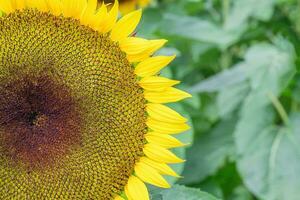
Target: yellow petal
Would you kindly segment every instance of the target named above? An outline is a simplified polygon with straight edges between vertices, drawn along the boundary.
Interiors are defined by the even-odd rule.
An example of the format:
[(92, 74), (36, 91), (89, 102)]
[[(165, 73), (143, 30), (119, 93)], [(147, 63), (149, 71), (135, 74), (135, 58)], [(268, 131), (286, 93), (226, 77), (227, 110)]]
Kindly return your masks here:
[(162, 46), (168, 41), (163, 39), (157, 40), (147, 40), (142, 38), (134, 37), (129, 37), (119, 42), (119, 43), (121, 50), (125, 52), (127, 55), (127, 59), (131, 62), (138, 62), (143, 60), (147, 58), (152, 55), (155, 51), (162, 47)]
[(126, 14), (136, 9), (136, 1), (134, 0), (130, 0), (132, 1), (123, 1), (120, 5), (120, 11), (122, 14)]
[(158, 162), (165, 163), (180, 163), (185, 161), (181, 159), (176, 156), (175, 154), (168, 150), (158, 145), (148, 143), (144, 145), (144, 149), (143, 150), (146, 156), (151, 159)]
[(12, 0), (12, 5), (14, 9), (21, 10), (25, 8), (25, 0)]
[(89, 25), (96, 30), (100, 32), (103, 32), (104, 28), (106, 25), (108, 17), (109, 17), (107, 12), (107, 8), (104, 3), (102, 5), (95, 15), (92, 16), (89, 21)]
[(152, 56), (154, 52), (155, 52), (163, 46), (163, 45), (168, 41), (163, 39), (160, 39), (156, 40), (149, 40), (148, 39), (147, 44), (148, 42), (146, 50), (140, 53), (134, 54), (129, 54), (127, 55), (127, 59), (131, 62), (139, 62), (146, 59), (151, 56)]
[(160, 174), (170, 175), (171, 176), (179, 178), (180, 176), (170, 167), (166, 164), (164, 163), (157, 162), (146, 157), (142, 157), (141, 159), (140, 157), (140, 162), (146, 163), (147, 165), (151, 166), (157, 170)]
[(126, 186), (125, 187), (125, 193), (129, 200), (149, 200), (149, 194), (147, 188), (143, 182), (138, 178), (132, 175), (128, 180), (128, 182)]
[(157, 74), (160, 70), (166, 66), (172, 61), (173, 61), (176, 56), (156, 56), (147, 59), (141, 62), (136, 66), (135, 70), (135, 74), (136, 74), (141, 77), (151, 76)]
[(13, 3), (9, 0), (0, 0), (0, 10), (7, 14), (8, 14), (14, 11), (12, 4)]
[(104, 33), (109, 32), (116, 23), (118, 17), (119, 5), (118, 1), (115, 1), (115, 2), (112, 8), (108, 14), (106, 18), (106, 20), (104, 24), (99, 27), (99, 31), (103, 32)]
[(170, 108), (164, 105), (160, 104), (148, 103), (146, 109), (147, 107), (147, 112), (150, 117), (157, 120), (165, 122), (174, 123), (183, 123), (187, 122), (187, 119), (182, 116), (178, 113)]
[(52, 14), (55, 14), (53, 15), (60, 16), (58, 15), (62, 14), (61, 5), (61, 0), (47, 0), (46, 2), (49, 7), (50, 10)]
[(153, 143), (161, 146), (165, 148), (172, 148), (185, 146), (185, 144), (184, 144), (177, 139), (169, 135), (165, 134), (159, 134), (155, 132), (150, 132), (145, 135), (146, 140), (150, 143)]
[(87, 1), (85, 0), (61, 0), (62, 4), (62, 9), (64, 16), (68, 17), (72, 17), (78, 19), (80, 19), (82, 14), (85, 9), (87, 5)]
[(130, 35), (136, 28), (141, 18), (142, 12), (141, 10), (137, 10), (128, 14), (123, 17), (116, 23), (111, 32), (111, 39), (114, 41), (120, 41), (124, 39)]
[(49, 7), (48, 6), (46, 0), (26, 0), (26, 6), (30, 8), (36, 8), (40, 11), (44, 12), (48, 12), (49, 11)]
[(145, 51), (149, 48), (149, 40), (143, 39), (145, 38), (132, 37), (128, 37), (120, 43), (120, 48), (125, 52), (130, 55), (133, 54), (137, 54), (141, 53)]
[(140, 0), (139, 1), (138, 0), (139, 6), (143, 7), (147, 6), (150, 2), (150, 0)]
[(123, 200), (125, 199), (118, 195), (113, 199), (116, 200)]
[(73, 10), (70, 8), (72, 8), (73, 0), (61, 0), (61, 6), (63, 14), (65, 17), (74, 17), (72, 16), (73, 14)]
[(159, 39), (155, 40), (148, 40), (148, 48), (146, 50), (146, 54), (147, 52), (150, 56), (152, 54), (163, 46), (167, 41), (168, 40), (162, 39)]
[(170, 186), (166, 180), (152, 167), (142, 162), (138, 162), (140, 163), (136, 163), (135, 169), (135, 173), (141, 180), (145, 182), (159, 187), (166, 188), (170, 188)]
[(168, 103), (175, 102), (191, 97), (191, 95), (185, 92), (175, 88), (171, 87), (165, 90), (160, 92), (146, 91), (144, 93), (145, 99), (153, 103)]
[(168, 78), (156, 76), (148, 76), (150, 77), (145, 77), (140, 80), (139, 82), (140, 86), (146, 90), (153, 91), (162, 91), (169, 87), (173, 86), (179, 83), (180, 83), (180, 81), (168, 79)]
[(149, 116), (146, 123), (148, 127), (152, 130), (162, 133), (167, 134), (175, 134), (183, 132), (188, 130), (191, 128), (185, 123), (169, 123), (163, 122), (153, 119), (150, 117)]
[(88, 0), (86, 8), (83, 13), (80, 20), (83, 25), (90, 25), (91, 18), (95, 15), (97, 7), (98, 2), (96, 1), (98, 0)]

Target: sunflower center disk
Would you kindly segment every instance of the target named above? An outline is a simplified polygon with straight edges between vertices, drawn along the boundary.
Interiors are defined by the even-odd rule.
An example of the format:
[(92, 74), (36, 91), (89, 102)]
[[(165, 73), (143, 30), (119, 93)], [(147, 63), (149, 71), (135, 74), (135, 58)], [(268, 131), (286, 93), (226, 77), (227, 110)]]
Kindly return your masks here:
[(39, 76), (38, 78), (21, 75), (21, 77), (14, 77), (12, 81), (4, 81), (0, 87), (0, 127), (2, 128), (1, 141), (2, 146), (5, 150), (3, 153), (14, 162), (23, 164), (30, 168), (43, 168), (52, 165), (57, 158), (67, 153), (70, 147), (79, 143), (81, 135), (80, 132), (82, 122), (80, 113), (75, 109), (77, 108), (67, 89), (63, 86), (56, 83), (47, 76)]
[(108, 35), (98, 33), (85, 26), (81, 26), (78, 21), (70, 18), (59, 17), (33, 10), (24, 10), (15, 12), (0, 18), (0, 156), (0, 194), (2, 198), (7, 199), (13, 197), (17, 199), (94, 199), (110, 199), (122, 190), (132, 172), (136, 162), (143, 154), (144, 136), (147, 130), (146, 126), (145, 103), (142, 90), (138, 84), (132, 67), (117, 44), (111, 41)]

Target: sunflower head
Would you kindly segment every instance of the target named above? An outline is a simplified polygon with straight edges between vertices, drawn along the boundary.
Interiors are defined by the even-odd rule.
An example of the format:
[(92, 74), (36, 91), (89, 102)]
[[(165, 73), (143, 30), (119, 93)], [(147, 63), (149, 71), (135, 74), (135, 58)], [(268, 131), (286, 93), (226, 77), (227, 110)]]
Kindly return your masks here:
[(5, 199), (122, 199), (123, 197), (134, 200), (150, 199), (144, 182), (166, 188), (170, 186), (162, 175), (179, 176), (166, 164), (184, 161), (174, 154), (168, 149), (185, 145), (170, 135), (187, 130), (186, 119), (176, 112), (163, 104), (178, 101), (191, 95), (172, 87), (179, 82), (156, 75), (159, 71), (173, 60), (175, 56), (153, 56), (154, 52), (164, 45), (165, 40), (148, 40), (132, 36), (141, 16), (140, 10), (128, 14), (118, 20), (118, 1), (109, 10), (104, 3), (99, 7), (96, 0), (2, 0), (0, 4), (0, 8), (3, 14), (0, 18), (0, 100), (0, 195)]

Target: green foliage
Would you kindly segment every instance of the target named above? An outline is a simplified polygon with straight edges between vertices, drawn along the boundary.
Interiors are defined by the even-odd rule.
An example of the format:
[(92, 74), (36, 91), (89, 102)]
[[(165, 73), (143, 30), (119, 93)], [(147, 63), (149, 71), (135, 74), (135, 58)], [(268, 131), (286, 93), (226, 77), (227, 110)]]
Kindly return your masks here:
[(180, 185), (175, 185), (170, 189), (169, 189), (161, 191), (154, 196), (153, 199), (156, 200), (164, 199), (181, 200), (185, 199), (188, 200), (220, 200), (207, 193), (202, 191), (199, 189), (190, 188)]
[(181, 180), (183, 183), (188, 184), (196, 183), (217, 172), (220, 166), (222, 166), (225, 162), (227, 157), (233, 154), (234, 150), (234, 143), (232, 133), (234, 131), (235, 123), (236, 119), (230, 119), (225, 121), (220, 122), (212, 131), (206, 134), (202, 135), (195, 140), (193, 146), (188, 150), (188, 154), (187, 158), (188, 162), (186, 164), (184, 174), (183, 172), (184, 179)]
[(190, 120), (192, 128), (186, 136), (177, 136), (192, 144), (185, 149), (177, 153), (187, 160), (185, 165), (175, 165), (177, 172), (182, 172), (183, 178), (179, 180), (173, 179), (167, 179), (172, 183), (177, 181), (178, 185), (171, 189), (165, 190), (151, 188), (152, 199), (157, 200), (189, 199), (260, 200), (300, 200), (300, 133), (299, 129), (300, 119), (300, 61), (299, 57), (300, 49), (300, 1), (296, 0), (158, 0), (145, 10), (142, 23), (138, 31), (138, 35), (145, 35), (149, 38), (165, 38), (169, 40), (167, 46), (159, 52), (166, 55), (177, 54), (177, 59), (171, 64), (171, 68), (162, 72), (165, 76), (182, 81), (181, 87), (193, 94), (193, 99), (186, 100), (178, 107)]

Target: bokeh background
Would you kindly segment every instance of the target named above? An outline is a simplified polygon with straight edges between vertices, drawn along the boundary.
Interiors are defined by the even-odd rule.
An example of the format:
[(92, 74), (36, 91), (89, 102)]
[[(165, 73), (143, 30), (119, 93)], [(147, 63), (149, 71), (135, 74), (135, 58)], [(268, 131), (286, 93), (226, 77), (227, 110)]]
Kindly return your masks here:
[(181, 88), (192, 93), (193, 98), (184, 101), (180, 104), (170, 105), (190, 119), (191, 130), (184, 134), (177, 136), (190, 145), (183, 150), (175, 150), (177, 154), (183, 157), (187, 160), (185, 164), (175, 165), (176, 171), (182, 174), (182, 179), (168, 179), (175, 184), (174, 189), (164, 190), (150, 187), (152, 199), (192, 200), (196, 199), (211, 200), (219, 199), (230, 200), (300, 200), (300, 76), (298, 72), (299, 65), (300, 29), (300, 0), (158, 0), (152, 2), (150, 6), (144, 9), (143, 19), (137, 31), (137, 35), (149, 38), (165, 38), (170, 42), (158, 53), (166, 55), (177, 54), (177, 58), (169, 67), (161, 72), (165, 76), (182, 81)]

